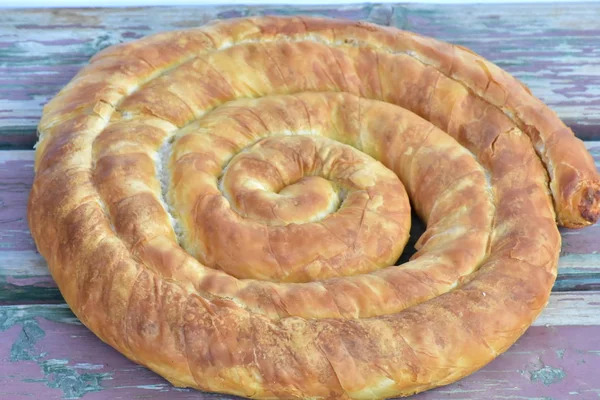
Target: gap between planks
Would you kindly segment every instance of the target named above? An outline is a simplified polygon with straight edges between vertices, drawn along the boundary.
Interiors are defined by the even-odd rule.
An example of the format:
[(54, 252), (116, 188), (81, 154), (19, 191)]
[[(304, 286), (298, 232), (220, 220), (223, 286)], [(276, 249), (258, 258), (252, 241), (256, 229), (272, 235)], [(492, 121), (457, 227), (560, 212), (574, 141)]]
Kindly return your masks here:
[[(600, 291), (590, 291), (588, 292), (564, 292), (552, 293), (548, 303), (540, 315), (531, 326), (600, 326)], [(11, 315), (11, 318), (19, 320), (31, 317), (39, 317), (46, 318), (53, 316), (59, 315), (62, 322), (70, 324), (81, 324), (74, 314), (70, 310), (67, 304), (31, 304), (29, 305), (0, 305), (0, 315)]]
[[(38, 253), (34, 251), (6, 251), (0, 253), (0, 275), (37, 277), (48, 276), (49, 273), (45, 259)], [(570, 274), (582, 274), (600, 272), (600, 254), (568, 254), (560, 257), (559, 262), (559, 275)]]

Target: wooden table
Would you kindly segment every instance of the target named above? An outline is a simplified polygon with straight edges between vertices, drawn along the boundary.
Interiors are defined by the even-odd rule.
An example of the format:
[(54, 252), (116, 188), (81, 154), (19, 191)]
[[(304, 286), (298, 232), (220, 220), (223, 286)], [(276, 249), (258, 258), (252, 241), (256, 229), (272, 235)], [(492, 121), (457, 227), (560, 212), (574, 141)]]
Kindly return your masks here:
[[(568, 5), (420, 6), (276, 7), (83, 9), (49, 10), (0, 10), (0, 200), (0, 399), (60, 398), (111, 399), (153, 398), (184, 399), (229, 398), (175, 388), (153, 373), (130, 362), (99, 340), (78, 322), (65, 304), (29, 234), (26, 217), (26, 203), (33, 176), (33, 146), (42, 105), (58, 91), (94, 53), (111, 44), (131, 40), (161, 30), (194, 27), (211, 19), (263, 14), (309, 14), (360, 19), (407, 29), (470, 47), (522, 79), (534, 93), (548, 103), (586, 143), (600, 165), (600, 4)], [(482, 370), (455, 384), (416, 396), (420, 399), (510, 398), (529, 399), (600, 398), (600, 225), (580, 231), (562, 230), (563, 240), (559, 275), (548, 307), (534, 325), (511, 349)]]

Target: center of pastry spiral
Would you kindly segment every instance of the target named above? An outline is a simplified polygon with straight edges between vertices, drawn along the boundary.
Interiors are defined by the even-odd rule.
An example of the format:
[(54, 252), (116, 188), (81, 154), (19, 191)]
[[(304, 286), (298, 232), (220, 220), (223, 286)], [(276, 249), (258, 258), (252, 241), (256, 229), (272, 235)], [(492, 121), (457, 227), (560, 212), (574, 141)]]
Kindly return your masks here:
[(201, 130), (184, 133), (175, 140), (175, 157), (184, 152), (175, 162), (176, 185), (185, 190), (182, 198), (173, 198), (176, 210), (194, 205), (178, 215), (184, 225), (183, 246), (204, 265), (222, 270), (237, 278), (268, 280), (283, 282), (304, 282), (365, 273), (393, 264), (399, 256), (407, 240), (410, 227), (410, 208), (406, 191), (397, 176), (379, 162), (351, 146), (315, 134), (286, 136), (276, 135), (260, 139), (235, 154), (230, 141)]
[(223, 175), (221, 190), (234, 210), (242, 216), (260, 220), (269, 225), (282, 225), (319, 221), (338, 209), (345, 198), (349, 182), (347, 177), (331, 176), (342, 172), (346, 175), (352, 174), (365, 167), (365, 163), (355, 162), (357, 157), (352, 154), (352, 148), (348, 146), (339, 146), (337, 142), (325, 139), (295, 136), (265, 138), (253, 145), (233, 158)]

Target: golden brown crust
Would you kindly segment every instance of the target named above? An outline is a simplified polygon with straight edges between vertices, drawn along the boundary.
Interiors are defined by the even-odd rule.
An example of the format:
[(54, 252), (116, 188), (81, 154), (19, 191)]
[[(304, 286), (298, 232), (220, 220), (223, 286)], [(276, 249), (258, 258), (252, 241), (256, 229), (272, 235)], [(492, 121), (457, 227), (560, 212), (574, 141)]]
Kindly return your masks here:
[[(328, 19), (263, 17), (214, 22), (199, 29), (159, 34), (102, 51), (45, 107), (36, 157), (36, 175), (28, 207), (32, 234), (67, 302), (86, 326), (126, 356), (158, 372), (177, 385), (260, 398), (378, 398), (410, 394), (455, 381), (486, 364), (515, 341), (545, 306), (555, 275), (560, 243), (556, 222), (574, 228), (595, 222), (600, 214), (600, 183), (591, 156), (559, 119), (512, 76), (466, 49), (390, 28)], [(410, 215), (406, 194), (428, 227), (412, 260), (400, 267), (391, 266), (407, 240)]]

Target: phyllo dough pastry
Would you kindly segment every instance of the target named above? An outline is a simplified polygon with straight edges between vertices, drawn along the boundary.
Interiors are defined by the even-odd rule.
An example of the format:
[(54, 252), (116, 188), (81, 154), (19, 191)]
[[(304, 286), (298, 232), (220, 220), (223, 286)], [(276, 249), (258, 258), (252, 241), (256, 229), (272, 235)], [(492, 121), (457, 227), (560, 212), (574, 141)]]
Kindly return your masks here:
[[(29, 202), (29, 220), (33, 237), (64, 297), (77, 317), (103, 341), (177, 385), (256, 398), (380, 398), (409, 395), (455, 381), (477, 370), (510, 347), (545, 307), (555, 278), (561, 241), (557, 225), (577, 228), (595, 223), (600, 213), (600, 182), (591, 155), (559, 118), (514, 77), (465, 48), (399, 30), (358, 22), (313, 18), (258, 17), (214, 22), (196, 29), (163, 33), (103, 50), (45, 107), (39, 130), (34, 183)], [(395, 266), (410, 233), (411, 205), (427, 227), (410, 262)]]

